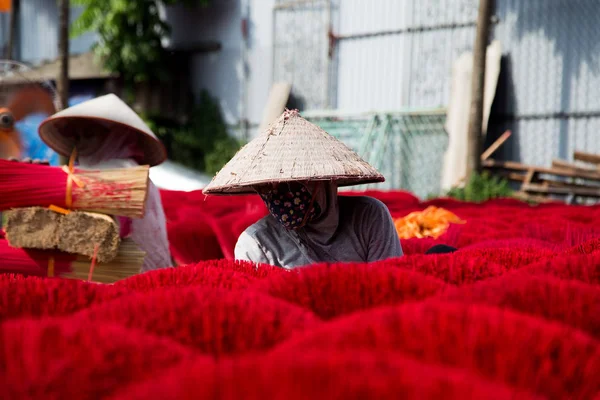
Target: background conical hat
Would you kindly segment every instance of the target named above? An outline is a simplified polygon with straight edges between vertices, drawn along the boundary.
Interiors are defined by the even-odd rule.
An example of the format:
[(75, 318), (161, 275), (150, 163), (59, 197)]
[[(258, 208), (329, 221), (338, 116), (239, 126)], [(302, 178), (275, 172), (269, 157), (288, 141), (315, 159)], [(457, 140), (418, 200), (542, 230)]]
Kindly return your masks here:
[(383, 182), (384, 178), (378, 171), (358, 156), (354, 151), (319, 127), (301, 117), (297, 111), (286, 110), (278, 119), (256, 138), (246, 145), (232, 158), (203, 190), (204, 194), (235, 194), (254, 193), (252, 186), (268, 183), (311, 180), (334, 181), (340, 186), (346, 186), (364, 183)]
[(142, 148), (145, 157), (137, 162), (154, 166), (160, 164), (167, 158), (166, 149), (142, 119), (124, 102), (114, 94), (107, 94), (65, 109), (53, 115), (44, 121), (39, 128), (39, 135), (46, 144), (58, 153), (64, 156), (70, 156), (75, 144), (73, 136), (67, 133), (76, 126), (80, 128), (82, 123), (88, 125), (93, 129), (93, 124), (113, 125), (123, 130), (123, 134), (139, 135)]

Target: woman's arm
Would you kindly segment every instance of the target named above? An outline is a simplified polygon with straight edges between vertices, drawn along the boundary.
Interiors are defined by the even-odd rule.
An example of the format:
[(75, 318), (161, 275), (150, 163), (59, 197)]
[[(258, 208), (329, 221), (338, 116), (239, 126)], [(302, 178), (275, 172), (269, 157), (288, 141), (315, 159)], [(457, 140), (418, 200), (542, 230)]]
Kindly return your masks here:
[(400, 257), (403, 255), (400, 241), (392, 218), (387, 206), (380, 201), (373, 198), (369, 203), (368, 209), (365, 215), (365, 220), (364, 228), (368, 233), (368, 242), (367, 261), (371, 262)]
[(269, 261), (261, 247), (255, 239), (245, 231), (239, 237), (234, 250), (234, 256), (236, 260), (250, 261), (257, 263), (269, 264)]

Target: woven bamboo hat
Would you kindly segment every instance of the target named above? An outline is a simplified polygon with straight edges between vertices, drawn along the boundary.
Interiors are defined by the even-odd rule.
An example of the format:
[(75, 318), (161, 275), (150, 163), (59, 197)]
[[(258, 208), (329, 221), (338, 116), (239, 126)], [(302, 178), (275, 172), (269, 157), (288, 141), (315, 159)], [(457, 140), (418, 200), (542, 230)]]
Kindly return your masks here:
[(203, 190), (204, 194), (248, 194), (255, 193), (252, 188), (260, 184), (296, 181), (334, 181), (340, 186), (347, 186), (365, 183), (384, 182), (384, 178), (378, 171), (362, 159), (344, 144), (320, 128), (301, 117), (297, 111), (286, 110), (280, 117), (256, 138), (246, 145), (232, 158)]
[(93, 130), (95, 124), (108, 126), (112, 129), (120, 129), (124, 135), (130, 134), (139, 136), (139, 142), (144, 154), (143, 159), (136, 161), (152, 166), (158, 165), (167, 159), (167, 153), (165, 147), (151, 130), (137, 114), (124, 102), (114, 94), (107, 94), (65, 109), (55, 114), (43, 121), (39, 128), (39, 134), (42, 140), (52, 149), (63, 156), (69, 156), (75, 145), (75, 136), (69, 133), (77, 129)]

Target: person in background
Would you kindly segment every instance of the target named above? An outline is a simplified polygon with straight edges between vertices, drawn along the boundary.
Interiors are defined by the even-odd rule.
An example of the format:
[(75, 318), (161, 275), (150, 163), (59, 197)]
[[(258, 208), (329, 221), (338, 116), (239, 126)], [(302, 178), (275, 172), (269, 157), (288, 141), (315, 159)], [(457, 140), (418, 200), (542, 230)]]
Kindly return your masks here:
[(372, 262), (403, 256), (402, 248), (388, 209), (381, 201), (367, 196), (338, 197), (338, 187), (385, 181), (384, 177), (345, 145), (299, 115), (297, 111), (286, 110), (267, 130), (240, 150), (213, 179), (203, 192), (208, 195), (215, 194), (259, 194), (269, 211), (267, 216), (245, 230), (238, 239), (235, 249), (235, 259), (268, 264), (288, 269), (320, 262)]
[[(166, 159), (166, 151), (163, 145), (137, 114), (115, 95), (109, 94), (79, 104), (59, 112), (42, 122), (39, 128), (40, 137), (45, 143), (59, 154), (69, 157), (76, 148), (79, 169), (104, 169), (125, 168), (140, 165), (157, 166)], [(122, 237), (130, 237), (146, 254), (142, 272), (169, 267), (173, 265), (170, 253), (166, 227), (166, 220), (159, 191), (150, 180), (145, 215), (142, 219), (117, 218), (120, 224)]]
[(51, 88), (41, 83), (26, 83), (22, 85), (3, 87), (3, 99), (4, 103), (0, 104), (0, 159), (48, 158), (50, 151), (39, 139), (35, 130), (36, 122), (56, 112), (56, 106), (54, 102), (54, 94)]

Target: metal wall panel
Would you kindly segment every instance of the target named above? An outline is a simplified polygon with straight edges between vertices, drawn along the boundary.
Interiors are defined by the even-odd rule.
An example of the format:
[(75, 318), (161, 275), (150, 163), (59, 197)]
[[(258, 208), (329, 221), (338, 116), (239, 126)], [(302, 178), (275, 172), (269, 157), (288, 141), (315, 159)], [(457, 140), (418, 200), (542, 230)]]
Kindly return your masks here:
[(414, 0), (414, 17), (412, 23), (416, 26), (426, 26), (433, 27), (441, 25), (466, 24), (471, 24), (476, 21), (479, 1), (477, 0)]
[(498, 0), (496, 12), (500, 21), (494, 30), (494, 36), (502, 42), (505, 58), (503, 63), (502, 82), (498, 89), (500, 100), (493, 111), (497, 116), (498, 126), (491, 128), (507, 127), (517, 130), (518, 147), (514, 147), (506, 157), (530, 163), (547, 165), (554, 156), (571, 160), (573, 149), (580, 149), (583, 144), (599, 150), (595, 140), (600, 112), (600, 2), (593, 0)]
[(381, 0), (375, 1), (353, 0), (338, 0), (332, 3), (332, 9), (336, 23), (335, 33), (341, 35), (348, 35), (365, 34), (404, 29), (408, 27), (407, 10), (410, 10), (412, 0)]
[(600, 117), (594, 118), (578, 118), (567, 121), (569, 125), (568, 129), (571, 139), (568, 144), (568, 154), (572, 155), (575, 150), (600, 154)]
[(508, 70), (511, 80), (509, 89), (512, 93), (513, 100), (505, 110), (519, 114), (596, 110), (600, 110), (600, 97), (595, 95), (599, 93), (600, 83), (600, 27), (597, 22), (600, 18), (600, 2), (592, 0), (530, 0), (526, 2), (511, 0), (499, 1), (498, 12), (501, 21), (495, 30), (495, 36), (500, 39), (506, 49)]
[(338, 46), (337, 94), (336, 105), (337, 109), (349, 112), (362, 112), (378, 110), (388, 110), (399, 109), (406, 105), (406, 87), (409, 83), (404, 78), (402, 72), (406, 59), (406, 44), (403, 38), (392, 36), (385, 36), (381, 37), (373, 37), (357, 40), (343, 40)]
[(477, 11), (477, 0), (384, 0), (373, 2), (354, 0), (337, 0), (333, 6), (334, 32), (338, 37), (334, 62), (334, 80), (337, 84), (335, 99), (331, 106), (344, 111), (355, 112), (366, 112), (376, 110), (393, 110), (408, 107), (437, 107), (447, 105), (452, 64), (458, 55), (472, 47)]
[(315, 109), (326, 108), (329, 103), (329, 64), (328, 55), (329, 2), (325, 0), (310, 0), (304, 1), (278, 0), (275, 5), (273, 19), (273, 75), (274, 81), (287, 81), (293, 84), (293, 94), (297, 107), (301, 109)]
[(411, 107), (434, 107), (447, 106), (449, 101), (452, 65), (461, 54), (471, 50), (475, 34), (474, 27), (461, 27), (449, 29), (433, 30), (411, 35), (410, 72), (410, 77), (408, 81), (410, 88), (409, 96), (407, 105)]
[[(28, 0), (21, 2), (21, 9), (19, 23), (19, 36), (20, 44), (18, 57), (20, 61), (33, 64), (38, 64), (44, 61), (53, 60), (58, 57), (58, 13), (57, 2), (54, 0)], [(96, 35), (93, 33), (88, 33), (76, 38), (70, 40), (70, 54), (77, 54), (88, 51), (95, 42)], [(81, 12), (79, 8), (72, 8), (70, 17), (71, 21), (75, 20)], [(4, 25), (2, 20), (0, 24)]]

